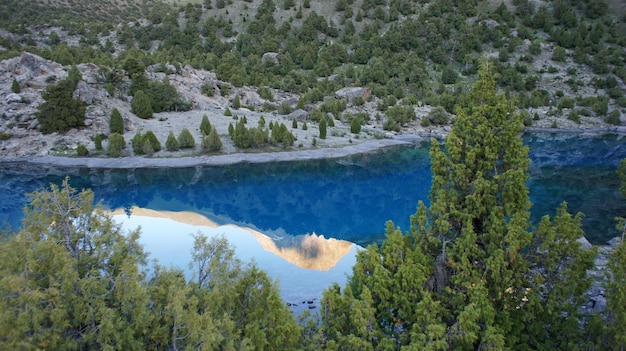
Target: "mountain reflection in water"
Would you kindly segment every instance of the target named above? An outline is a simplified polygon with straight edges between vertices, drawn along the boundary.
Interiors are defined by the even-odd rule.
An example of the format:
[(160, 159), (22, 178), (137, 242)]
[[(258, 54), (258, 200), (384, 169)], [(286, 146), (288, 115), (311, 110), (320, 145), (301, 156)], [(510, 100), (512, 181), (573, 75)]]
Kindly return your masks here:
[(187, 211), (179, 212), (163, 211), (141, 208), (131, 208), (112, 212), (113, 217), (126, 231), (141, 227), (141, 242), (150, 256), (164, 266), (171, 266), (185, 270), (188, 276), (192, 277), (194, 273), (189, 267), (193, 242), (192, 234), (201, 233), (210, 238), (224, 236), (234, 248), (237, 257), (244, 262), (253, 262), (279, 282), (281, 295), (285, 301), (289, 303), (295, 311), (317, 307), (324, 289), (336, 282), (343, 286), (356, 260), (356, 253), (360, 246), (344, 240), (328, 239), (314, 234), (294, 236), (285, 236), (273, 238), (250, 228), (231, 224), (221, 225), (203, 215)]

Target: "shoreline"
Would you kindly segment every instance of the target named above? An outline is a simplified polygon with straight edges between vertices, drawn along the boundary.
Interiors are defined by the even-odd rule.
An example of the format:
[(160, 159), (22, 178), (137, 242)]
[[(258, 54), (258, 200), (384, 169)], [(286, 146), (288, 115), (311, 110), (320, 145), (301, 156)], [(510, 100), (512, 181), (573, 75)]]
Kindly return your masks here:
[(115, 158), (51, 156), (0, 157), (0, 164), (26, 163), (31, 165), (65, 167), (73, 167), (95, 169), (124, 169), (147, 168), (185, 168), (201, 166), (225, 166), (244, 163), (261, 163), (284, 162), (303, 161), (321, 159), (334, 159), (376, 151), (387, 147), (412, 144), (425, 138), (415, 135), (407, 137), (388, 139), (377, 139), (340, 147), (336, 147), (287, 151), (248, 153), (236, 153), (180, 157), (141, 157), (135, 156)]
[[(441, 139), (446, 133), (431, 132), (414, 134), (400, 134), (390, 138), (368, 140), (344, 146), (283, 151), (250, 153), (240, 152), (211, 155), (159, 157), (129, 156), (117, 158), (93, 157), (41, 156), (0, 156), (0, 165), (20, 163), (42, 166), (71, 167), (94, 169), (125, 169), (148, 168), (185, 168), (203, 166), (225, 166), (244, 163), (254, 164), (280, 162), (290, 162), (325, 159), (336, 159), (376, 151), (387, 147), (412, 144), (432, 138)], [(525, 128), (524, 133), (551, 134), (561, 133), (567, 135), (578, 134), (588, 136), (597, 136), (605, 134), (611, 134), (626, 135), (626, 127), (610, 127), (586, 129)]]

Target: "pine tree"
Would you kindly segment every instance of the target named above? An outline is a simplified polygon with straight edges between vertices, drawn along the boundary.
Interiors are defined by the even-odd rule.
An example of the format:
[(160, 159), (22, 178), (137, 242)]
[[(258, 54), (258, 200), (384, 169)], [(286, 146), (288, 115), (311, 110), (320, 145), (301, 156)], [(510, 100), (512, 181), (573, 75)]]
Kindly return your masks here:
[(21, 92), (21, 88), (19, 83), (15, 77), (12, 82), (11, 89), (12, 92), (18, 94)]
[(210, 152), (215, 152), (221, 150), (222, 146), (222, 143), (220, 137), (214, 127), (209, 134), (209, 135), (204, 135), (202, 145), (204, 150)]
[(86, 103), (79, 99), (74, 99), (73, 94), (81, 78), (81, 72), (74, 66), (70, 70), (67, 78), (58, 83), (47, 86), (42, 95), (45, 102), (38, 107), (37, 118), (41, 125), (40, 130), (45, 134), (55, 132), (65, 132), (74, 127), (84, 126), (86, 108)]
[(327, 122), (325, 117), (322, 117), (319, 124), (319, 138), (322, 139), (326, 139), (327, 135)]
[[(468, 107), (459, 110), (457, 119), (443, 146), (433, 139), (431, 150), (431, 167), (433, 176), (429, 208), (420, 201), (417, 212), (411, 217), (411, 232), (404, 235), (388, 222), (387, 237), (380, 248), (374, 245), (359, 254), (349, 282), (354, 299), (359, 300), (367, 287), (376, 308), (374, 347), (383, 349), (390, 345), (407, 345), (411, 349), (456, 350), (538, 348), (583, 348), (578, 312), (584, 292), (590, 287), (586, 272), (593, 262), (594, 250), (584, 251), (576, 240), (584, 234), (580, 228), (580, 215), (571, 216), (562, 205), (553, 220), (545, 216), (535, 233), (530, 231), (530, 205), (527, 186), (529, 158), (520, 136), (523, 129), (523, 120), (505, 96), (496, 94), (495, 81), (489, 67), (485, 64), (472, 91)], [(336, 331), (326, 330), (332, 341), (341, 340), (334, 335), (347, 335), (349, 328)], [(353, 311), (347, 308), (348, 319)], [(332, 314), (324, 318), (338, 318)]]
[(110, 131), (111, 135), (113, 133), (124, 134), (124, 121), (121, 114), (117, 108), (114, 108), (111, 113), (109, 123)]
[(135, 94), (131, 103), (132, 112), (140, 118), (145, 119), (149, 119), (153, 118), (153, 111), (151, 105), (150, 99), (142, 90), (138, 90)]
[(184, 128), (179, 134), (178, 139), (179, 147), (182, 149), (190, 148), (194, 148), (195, 146), (195, 141), (190, 131), (186, 128)]
[(153, 132), (149, 130), (143, 134), (144, 145), (147, 141), (150, 145), (151, 149), (155, 152), (159, 152), (162, 148), (162, 146), (160, 142), (156, 136)]
[(109, 136), (108, 140), (108, 144), (107, 151), (108, 155), (112, 157), (119, 157), (121, 156), (121, 152), (125, 147), (126, 142), (125, 141), (123, 135), (116, 133), (114, 133)]
[(200, 127), (200, 131), (201, 131), (203, 135), (209, 135), (211, 131), (212, 127), (209, 120), (208, 121), (208, 116), (205, 114), (204, 114), (201, 121)]
[(166, 141), (166, 149), (169, 151), (177, 151), (179, 148), (179, 144), (177, 139), (172, 131), (170, 131), (168, 137)]

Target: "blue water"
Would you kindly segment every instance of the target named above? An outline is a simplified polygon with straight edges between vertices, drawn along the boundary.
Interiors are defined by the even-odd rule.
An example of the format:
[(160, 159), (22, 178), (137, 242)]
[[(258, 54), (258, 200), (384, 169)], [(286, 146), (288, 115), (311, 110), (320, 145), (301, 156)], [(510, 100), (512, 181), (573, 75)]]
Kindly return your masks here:
[[(66, 175), (71, 176), (71, 184), (77, 188), (91, 188), (104, 206), (112, 209), (135, 206), (159, 210), (199, 212), (221, 224), (234, 223), (251, 227), (270, 235), (295, 235), (313, 233), (350, 241), (363, 245), (384, 239), (385, 221), (392, 220), (405, 231), (409, 229), (409, 216), (415, 212), (418, 200), (427, 201), (431, 179), (427, 144), (411, 146), (388, 148), (374, 153), (333, 160), (262, 164), (243, 164), (220, 167), (201, 167), (177, 169), (98, 170), (39, 167), (17, 164), (0, 164), (0, 221), (8, 222), (13, 228), (18, 227), (26, 200), (24, 194), (53, 183), (59, 184)], [(618, 234), (613, 217), (626, 215), (626, 201), (619, 194), (619, 180), (615, 171), (621, 159), (626, 157), (626, 146), (621, 138), (613, 135), (591, 138), (574, 134), (568, 135), (533, 134), (525, 137), (532, 161), (529, 183), (533, 217), (535, 221), (544, 214), (552, 214), (561, 201), (568, 201), (570, 212), (585, 212), (584, 227), (590, 242), (601, 244)]]

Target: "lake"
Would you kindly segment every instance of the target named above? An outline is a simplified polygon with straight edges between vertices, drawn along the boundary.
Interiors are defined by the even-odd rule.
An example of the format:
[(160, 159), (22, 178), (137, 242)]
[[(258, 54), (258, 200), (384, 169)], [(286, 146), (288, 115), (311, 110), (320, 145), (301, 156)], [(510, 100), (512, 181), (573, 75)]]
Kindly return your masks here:
[[(383, 240), (385, 221), (391, 220), (405, 232), (409, 227), (409, 216), (415, 212), (418, 200), (427, 201), (431, 183), (428, 142), (409, 146), (389, 147), (379, 151), (340, 159), (260, 164), (238, 164), (220, 167), (198, 167), (175, 169), (133, 169), (129, 170), (75, 169), (19, 164), (0, 164), (0, 219), (14, 228), (18, 227), (26, 199), (24, 194), (52, 183), (59, 184), (67, 174), (75, 188), (93, 188), (97, 199), (110, 210), (125, 209), (115, 217), (130, 229), (142, 225), (143, 239), (148, 251), (167, 264), (185, 265), (191, 244), (189, 234), (199, 231), (239, 240), (237, 255), (246, 260), (254, 258), (261, 267), (285, 273), (272, 275), (281, 280), (282, 296), (294, 301), (320, 296), (320, 288), (309, 294), (300, 292), (313, 290), (305, 282), (324, 287), (333, 281), (343, 282), (354, 261), (354, 254), (358, 247)], [(613, 217), (626, 215), (626, 202), (619, 193), (619, 180), (615, 172), (621, 159), (626, 158), (626, 148), (622, 135), (587, 136), (583, 134), (557, 134), (535, 133), (523, 137), (530, 148), (531, 166), (528, 184), (533, 205), (532, 214), (534, 223), (545, 214), (553, 215), (561, 201), (567, 201), (570, 212), (585, 213), (583, 224), (588, 239), (595, 244), (602, 244), (618, 234)], [(335, 265), (327, 269), (300, 266), (296, 263), (314, 257)], [(192, 221), (176, 216), (182, 212), (200, 216)], [(294, 289), (284, 290), (287, 284), (295, 284)], [(274, 245), (277, 249), (272, 253), (268, 246)], [(285, 257), (299, 254), (305, 258)], [(312, 272), (326, 272), (324, 277)], [(324, 256), (334, 251), (335, 257)]]

